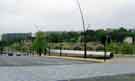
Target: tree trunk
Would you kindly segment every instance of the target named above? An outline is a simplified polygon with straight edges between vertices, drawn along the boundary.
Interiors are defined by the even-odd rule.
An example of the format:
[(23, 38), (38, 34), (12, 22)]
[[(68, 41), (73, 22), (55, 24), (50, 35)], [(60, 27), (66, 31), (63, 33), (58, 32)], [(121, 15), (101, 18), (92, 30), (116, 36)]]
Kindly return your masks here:
[(47, 53), (47, 49), (44, 50), (44, 55), (48, 54)]
[(42, 51), (39, 47), (39, 56), (43, 55), (42, 54)]

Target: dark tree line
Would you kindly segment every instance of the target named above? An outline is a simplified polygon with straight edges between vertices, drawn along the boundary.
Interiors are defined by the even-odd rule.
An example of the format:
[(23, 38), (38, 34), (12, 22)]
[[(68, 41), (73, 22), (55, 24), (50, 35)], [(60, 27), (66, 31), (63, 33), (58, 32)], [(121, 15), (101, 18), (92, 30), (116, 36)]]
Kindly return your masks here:
[[(103, 43), (105, 42), (106, 39), (108, 43), (112, 41), (115, 42), (122, 43), (125, 38), (129, 36), (134, 38), (135, 36), (135, 31), (128, 30), (124, 28), (120, 27), (122, 28), (117, 29), (105, 30), (101, 29), (97, 30), (87, 30), (86, 33), (86, 38), (87, 42), (95, 41)], [(82, 32), (49, 32), (47, 35), (47, 40), (50, 42), (58, 43), (61, 42), (83, 42), (83, 37), (84, 33)]]
[[(120, 27), (122, 28), (117, 29), (103, 30), (104, 29), (92, 30), (87, 30), (86, 33), (86, 41), (89, 42), (93, 42), (93, 41), (104, 43), (105, 41), (106, 39), (108, 43), (112, 41), (113, 42), (122, 43), (125, 38), (129, 36), (134, 38), (132, 39), (135, 40), (135, 31), (131, 30), (127, 30), (127, 29)], [(71, 31), (69, 32), (46, 32), (46, 36), (45, 39), (49, 42), (54, 43), (69, 42), (74, 43), (79, 42), (83, 42), (83, 39), (84, 33), (80, 31), (81, 32), (75, 32)], [(22, 40), (18, 38), (15, 38), (13, 42), (13, 40), (1, 41), (4, 46), (7, 46), (15, 42), (19, 42)]]
[(49, 32), (49, 34), (48, 32), (46, 38), (48, 41), (49, 42), (57, 43), (62, 42), (75, 42), (79, 41), (80, 33), (78, 32)]

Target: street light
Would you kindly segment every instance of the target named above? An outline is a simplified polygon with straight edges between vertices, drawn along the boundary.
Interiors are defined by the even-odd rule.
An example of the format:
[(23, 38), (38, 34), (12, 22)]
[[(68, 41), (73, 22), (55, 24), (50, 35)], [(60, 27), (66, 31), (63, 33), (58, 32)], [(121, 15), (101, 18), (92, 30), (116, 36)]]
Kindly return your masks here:
[(82, 8), (81, 10), (81, 6), (79, 0), (76, 0), (80, 13), (82, 22), (84, 35), (83, 41), (84, 43), (84, 58), (87, 58), (87, 44), (86, 41), (87, 43), (86, 38), (86, 31), (84, 18)]
[(111, 43), (111, 34), (110, 36), (111, 32), (110, 32), (108, 33), (107, 34), (105, 37), (104, 50), (104, 63), (106, 61), (107, 49), (106, 48), (107, 44)]

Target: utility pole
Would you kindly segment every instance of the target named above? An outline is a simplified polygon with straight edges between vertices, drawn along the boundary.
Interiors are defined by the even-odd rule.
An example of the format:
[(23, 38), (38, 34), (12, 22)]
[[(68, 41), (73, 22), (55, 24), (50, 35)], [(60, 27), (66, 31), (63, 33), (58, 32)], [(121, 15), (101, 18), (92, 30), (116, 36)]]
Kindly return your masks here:
[(86, 35), (86, 31), (84, 18), (83, 12), (81, 8), (81, 6), (79, 0), (76, 0), (80, 13), (82, 22), (84, 35), (83, 39), (84, 45), (84, 58), (87, 58), (87, 46)]
[(36, 24), (34, 24), (34, 25), (36, 29), (36, 30), (40, 31), (40, 29), (38, 25)]
[(108, 35), (106, 35), (104, 45), (104, 63), (106, 60), (106, 56), (107, 52), (106, 47), (108, 39)]

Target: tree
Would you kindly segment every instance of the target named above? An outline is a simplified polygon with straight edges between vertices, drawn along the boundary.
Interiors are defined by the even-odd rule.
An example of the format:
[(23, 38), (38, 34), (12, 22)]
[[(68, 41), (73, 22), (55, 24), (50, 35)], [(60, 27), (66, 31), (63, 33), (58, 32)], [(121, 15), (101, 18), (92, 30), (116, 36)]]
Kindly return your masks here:
[(87, 42), (96, 41), (96, 34), (94, 30), (88, 30), (86, 31), (87, 35), (86, 33), (86, 38)]
[(3, 44), (3, 43), (4, 42), (0, 41), (0, 54), (4, 53), (3, 52), (3, 46), (4, 48)]
[(81, 35), (77, 32), (73, 32), (71, 31), (69, 32), (63, 32), (64, 42), (72, 42), (73, 43), (78, 42), (78, 40), (80, 36)]
[(97, 30), (95, 34), (96, 36), (96, 40), (99, 41), (103, 44), (105, 43), (106, 39), (107, 32), (103, 30)]
[(21, 44), (19, 43), (13, 43), (13, 44), (9, 46), (9, 47), (15, 51), (21, 51)]
[(46, 52), (47, 46), (47, 41), (45, 39), (45, 33), (40, 31), (36, 33), (36, 38), (33, 43), (32, 46), (34, 50), (36, 50), (37, 53), (41, 56), (41, 55), (45, 50)]
[(48, 33), (48, 34), (46, 38), (49, 42), (53, 42), (58, 43), (63, 41), (63, 37), (61, 32), (52, 32)]
[(128, 32), (127, 29), (126, 29), (122, 27), (121, 27), (117, 30), (120, 32)]
[(112, 34), (111, 32), (111, 37), (114, 42), (122, 43), (125, 38), (131, 33), (129, 32), (124, 28), (120, 28), (116, 30), (113, 30)]

